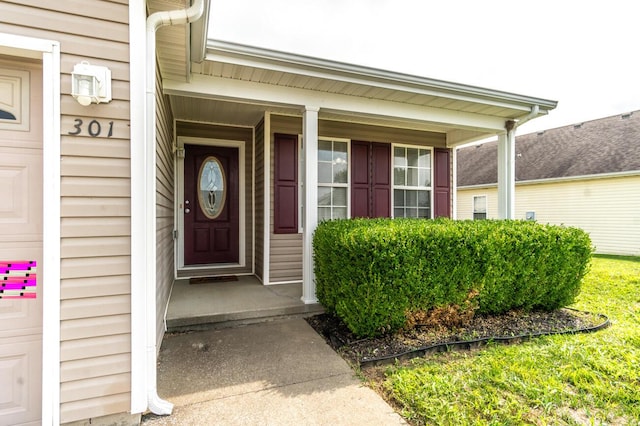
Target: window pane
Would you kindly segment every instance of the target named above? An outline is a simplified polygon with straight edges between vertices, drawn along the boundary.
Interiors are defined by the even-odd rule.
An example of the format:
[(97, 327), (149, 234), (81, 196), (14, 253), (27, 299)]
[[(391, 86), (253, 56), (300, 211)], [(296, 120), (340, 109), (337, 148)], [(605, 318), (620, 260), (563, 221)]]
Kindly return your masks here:
[(321, 206), (330, 206), (331, 204), (331, 188), (329, 187), (318, 187), (318, 205)]
[(419, 208), (418, 211), (418, 217), (423, 218), (430, 218), (430, 210), (428, 209)]
[(486, 213), (486, 197), (484, 196), (474, 196), (473, 200), (474, 208), (474, 213)]
[(318, 221), (330, 220), (331, 218), (331, 208), (329, 207), (319, 207), (318, 210)]
[(418, 206), (424, 208), (429, 208), (430, 206), (430, 191), (419, 191), (418, 196)]
[(398, 167), (394, 167), (394, 185), (398, 186), (402, 186), (406, 185), (406, 169)]
[(430, 152), (426, 150), (420, 150), (419, 165), (421, 167), (426, 168), (430, 168)]
[(333, 159), (332, 146), (332, 142), (330, 141), (318, 140), (318, 161), (322, 161), (331, 162)]
[(402, 208), (395, 208), (394, 211), (394, 217), (399, 218), (405, 217), (404, 216), (404, 209)]
[(413, 207), (417, 207), (418, 204), (417, 199), (417, 193), (418, 191), (409, 190), (407, 191), (406, 192), (406, 201), (405, 205), (408, 206)]
[(337, 208), (334, 208), (333, 211), (333, 219), (343, 219), (347, 218), (347, 208), (345, 207), (341, 207)]
[(418, 169), (416, 168), (410, 168), (408, 169), (407, 170), (407, 181), (406, 185), (409, 186), (419, 186), (419, 176)]
[(347, 183), (348, 181), (347, 176), (348, 178), (348, 172), (346, 160), (345, 161), (339, 164), (335, 164), (333, 168), (333, 183)]
[(417, 217), (417, 208), (406, 208), (405, 211), (405, 217), (409, 218), (413, 218)]
[(420, 169), (419, 172), (419, 186), (423, 186), (427, 187), (431, 186), (430, 177), (430, 170), (428, 169)]
[(395, 166), (399, 166), (406, 167), (407, 163), (405, 153), (405, 148), (398, 147), (394, 147), (394, 164)]
[(347, 143), (345, 142), (334, 142), (333, 145), (333, 158), (334, 160), (341, 159), (345, 161), (346, 161), (347, 157)]
[(332, 167), (331, 163), (327, 163), (323, 162), (322, 163), (318, 163), (318, 182), (321, 183), (332, 183)]
[(396, 189), (394, 191), (394, 206), (398, 207), (403, 206), (405, 205), (404, 200), (404, 190), (400, 190)]
[(415, 149), (407, 148), (407, 154), (408, 166), (413, 167), (417, 167), (418, 165), (418, 149)]
[(333, 188), (333, 200), (332, 205), (335, 206), (347, 206), (347, 188)]

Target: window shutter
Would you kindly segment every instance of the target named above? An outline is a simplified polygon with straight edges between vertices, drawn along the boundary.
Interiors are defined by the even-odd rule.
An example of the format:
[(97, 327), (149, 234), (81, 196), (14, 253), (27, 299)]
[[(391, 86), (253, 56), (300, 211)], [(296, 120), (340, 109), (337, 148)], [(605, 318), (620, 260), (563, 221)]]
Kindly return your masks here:
[(391, 217), (391, 144), (372, 143), (372, 168), (373, 172), (372, 179), (372, 217)]
[(369, 143), (352, 141), (351, 146), (351, 217), (369, 217), (370, 189), (370, 178)]
[(435, 169), (434, 172), (435, 176), (434, 183), (434, 217), (451, 217), (451, 212), (450, 208), (451, 204), (451, 184), (450, 161), (450, 149), (436, 148), (434, 151), (434, 165)]
[(297, 153), (298, 147), (298, 139), (296, 135), (275, 134), (274, 159), (274, 233), (279, 234), (298, 233), (298, 157)]
[(352, 141), (351, 146), (351, 217), (390, 217), (391, 193), (391, 149), (389, 144)]

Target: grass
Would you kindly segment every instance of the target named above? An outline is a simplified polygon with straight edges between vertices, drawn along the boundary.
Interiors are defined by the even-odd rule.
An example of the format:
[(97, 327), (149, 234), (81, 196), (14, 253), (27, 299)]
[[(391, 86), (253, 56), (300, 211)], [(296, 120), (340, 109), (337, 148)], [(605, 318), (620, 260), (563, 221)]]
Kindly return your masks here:
[(640, 258), (618, 257), (595, 257), (574, 308), (606, 314), (610, 319), (611, 327), (595, 333), (546, 337), (511, 346), (493, 345), (479, 351), (446, 353), (416, 360), (406, 365), (388, 368), (378, 385), (409, 422), (416, 425), (515, 425), (522, 424), (545, 425), (640, 425)]

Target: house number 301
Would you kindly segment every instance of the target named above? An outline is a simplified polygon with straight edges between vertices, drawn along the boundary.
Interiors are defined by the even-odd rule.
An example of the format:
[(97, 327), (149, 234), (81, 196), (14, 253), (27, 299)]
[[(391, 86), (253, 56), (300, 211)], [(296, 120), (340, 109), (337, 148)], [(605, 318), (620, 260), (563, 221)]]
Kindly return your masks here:
[[(73, 126), (75, 130), (67, 132), (70, 135), (78, 135), (82, 134), (84, 129), (92, 137), (96, 137), (100, 136), (103, 130), (100, 122), (94, 119), (85, 125), (82, 119), (76, 118), (74, 126)], [(114, 122), (110, 121), (108, 124), (108, 128), (107, 137), (112, 137), (113, 133), (113, 126)]]

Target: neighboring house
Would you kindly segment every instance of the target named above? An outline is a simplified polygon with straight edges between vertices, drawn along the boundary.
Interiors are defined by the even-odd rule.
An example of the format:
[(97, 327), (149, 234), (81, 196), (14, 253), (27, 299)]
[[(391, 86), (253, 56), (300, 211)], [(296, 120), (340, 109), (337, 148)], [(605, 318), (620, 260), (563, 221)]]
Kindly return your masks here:
[[(208, 4), (198, 0), (187, 10), (157, 14), (161, 10), (185, 9), (188, 0), (110, 1), (91, 0), (1, 1), (0, 31), (0, 177), (3, 199), (0, 209), (0, 260), (37, 260), (37, 299), (0, 299), (0, 380), (5, 397), (0, 407), (0, 424), (136, 423), (145, 410), (168, 414), (172, 406), (156, 394), (156, 357), (164, 332), (164, 314), (175, 277), (206, 275), (244, 274), (258, 277), (265, 284), (300, 282), (305, 303), (316, 303), (311, 238), (319, 219), (360, 216), (450, 216), (453, 209), (452, 149), (458, 145), (496, 135), (506, 144), (512, 142), (516, 124), (546, 113), (557, 106), (554, 101), (206, 39)], [(111, 70), (96, 70), (92, 78), (85, 62)], [(102, 103), (91, 102), (94, 89)]]
[[(588, 232), (598, 253), (626, 255), (640, 255), (640, 156), (640, 110), (628, 113), (516, 137), (515, 150), (515, 176), (516, 180), (515, 219), (534, 219), (541, 223), (562, 224), (579, 227)], [(489, 142), (481, 145), (460, 148), (457, 152), (457, 219), (497, 218), (497, 142)]]

